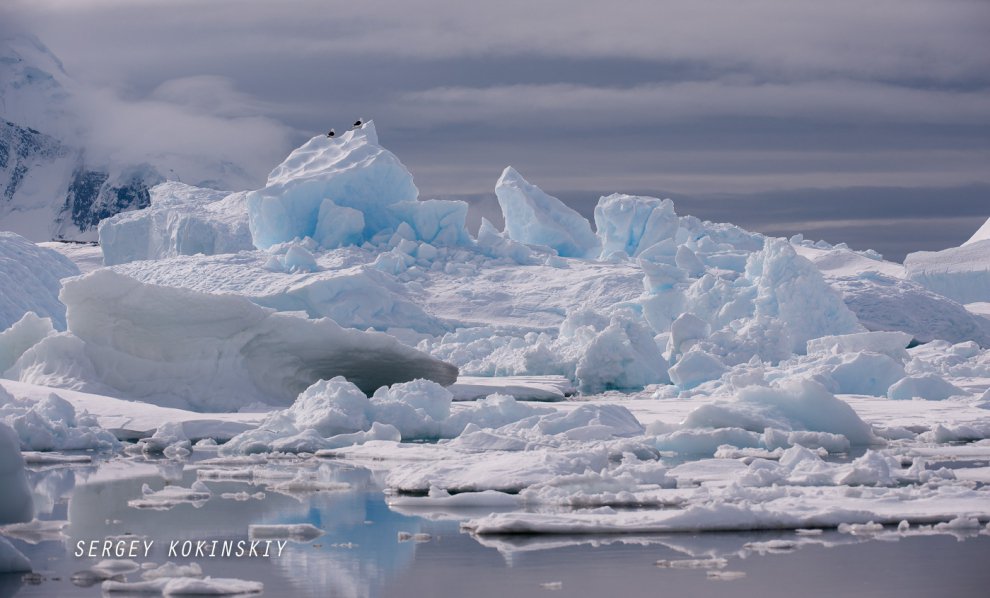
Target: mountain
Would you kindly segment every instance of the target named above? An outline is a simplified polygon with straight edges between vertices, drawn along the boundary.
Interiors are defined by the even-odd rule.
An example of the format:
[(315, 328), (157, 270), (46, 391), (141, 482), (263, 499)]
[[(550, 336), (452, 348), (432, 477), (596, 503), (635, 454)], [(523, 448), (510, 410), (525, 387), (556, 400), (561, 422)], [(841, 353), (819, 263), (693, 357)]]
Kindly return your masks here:
[(96, 151), (88, 141), (91, 127), (99, 126), (87, 120), (81, 99), (87, 91), (67, 74), (61, 62), (40, 40), (28, 33), (0, 35), (0, 230), (13, 231), (34, 241), (63, 240), (96, 241), (99, 221), (117, 213), (144, 208), (150, 204), (149, 188), (168, 179), (181, 179), (182, 174), (199, 186), (233, 189), (246, 187), (249, 177), (237, 164), (217, 159), (159, 154), (127, 155), (126, 150)]

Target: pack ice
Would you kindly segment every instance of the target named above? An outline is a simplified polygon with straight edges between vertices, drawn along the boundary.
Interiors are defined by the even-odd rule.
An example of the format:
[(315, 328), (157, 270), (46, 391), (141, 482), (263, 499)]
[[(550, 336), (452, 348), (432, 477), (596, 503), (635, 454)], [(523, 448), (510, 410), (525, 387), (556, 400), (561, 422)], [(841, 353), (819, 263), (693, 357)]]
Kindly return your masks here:
[[(337, 138), (314, 137), (276, 166), (263, 188), (233, 195), (169, 182), (154, 188), (150, 207), (104, 220), (100, 234), (106, 267), (82, 276), (62, 258), (9, 235), (0, 237), (0, 272), (31, 281), (24, 291), (4, 289), (0, 360), (7, 391), (0, 410), (21, 449), (60, 450), (83, 444), (105, 452), (121, 449), (101, 428), (146, 436), (123, 450), (183, 460), (192, 451), (219, 450), (197, 486), (197, 501), (222, 500), (202, 480), (255, 479), (254, 466), (293, 452), (302, 463), (328, 456), (371, 470), (392, 507), (456, 518), (472, 533), (617, 533), (892, 525), (925, 533), (948, 529), (979, 529), (990, 520), (990, 324), (978, 307), (990, 301), (983, 232), (958, 249), (909, 256), (904, 265), (885, 261), (879, 254), (797, 237), (782, 240), (677, 213), (672, 201), (617, 193), (599, 199), (592, 224), (509, 166), (494, 183), (506, 230), (483, 221), (477, 235), (468, 233), (465, 202), (420, 198), (412, 176), (368, 123)], [(344, 491), (347, 485), (300, 477), (280, 486), (284, 491)], [(195, 443), (211, 428), (221, 447)], [(558, 399), (535, 406), (526, 399)]]

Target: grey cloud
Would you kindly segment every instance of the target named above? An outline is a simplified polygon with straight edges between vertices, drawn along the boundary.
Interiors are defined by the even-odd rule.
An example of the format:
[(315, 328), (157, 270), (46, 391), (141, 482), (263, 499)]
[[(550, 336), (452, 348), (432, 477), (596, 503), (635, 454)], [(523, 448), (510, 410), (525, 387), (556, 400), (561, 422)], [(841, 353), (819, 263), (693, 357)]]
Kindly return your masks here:
[[(900, 249), (945, 241), (968, 202), (982, 206), (987, 197), (964, 184), (990, 182), (990, 3), (980, 0), (907, 0), (624, 2), (508, 0), (481, 4), (446, 0), (353, 2), (232, 0), (12, 0), (17, 15), (62, 57), (71, 75), (101, 88), (90, 103), (107, 151), (179, 154), (197, 148), (217, 154), (261, 179), (293, 144), (359, 116), (375, 118), (382, 142), (409, 166), (424, 196), (489, 197), (500, 170), (509, 163), (545, 189), (597, 199), (596, 191), (672, 190), (703, 213), (720, 205), (717, 218), (772, 231), (804, 226), (836, 242), (869, 229), (840, 223), (863, 217), (864, 204), (933, 217), (921, 201), (891, 204), (882, 188), (957, 188), (959, 201), (942, 203), (944, 219), (927, 231), (900, 224), (873, 229), (878, 238), (903, 233)], [(819, 212), (817, 202), (774, 193), (820, 187), (832, 212)], [(713, 200), (724, 194), (768, 197), (766, 202)], [(749, 221), (755, 210), (775, 215), (771, 220)], [(844, 201), (851, 186), (872, 190)]]

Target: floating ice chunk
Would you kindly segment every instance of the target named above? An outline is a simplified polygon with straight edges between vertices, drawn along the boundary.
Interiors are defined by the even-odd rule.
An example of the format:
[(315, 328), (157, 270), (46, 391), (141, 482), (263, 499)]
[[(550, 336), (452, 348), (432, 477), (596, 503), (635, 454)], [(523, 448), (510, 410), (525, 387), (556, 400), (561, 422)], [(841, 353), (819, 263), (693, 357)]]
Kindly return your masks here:
[(377, 440), (407, 440), (449, 438), (457, 436), (471, 423), (488, 427), (497, 427), (528, 417), (553, 411), (516, 402), (512, 397), (493, 395), (453, 414), (450, 409), (452, 398), (451, 393), (438, 384), (424, 380), (417, 380), (379, 389), (370, 399), (351, 383), (339, 377), (331, 380), (319, 381), (303, 392), (290, 408), (271, 413), (256, 430), (250, 430), (235, 437), (220, 449), (225, 454), (258, 452), (274, 450), (292, 452), (326, 451), (335, 448)]
[(95, 418), (87, 414), (78, 415), (73, 405), (53, 392), (40, 400), (17, 400), (0, 387), (0, 422), (6, 422), (16, 433), (22, 449), (40, 451), (93, 449), (100, 450), (115, 449), (119, 444), (117, 439), (109, 432), (99, 427)]
[[(367, 431), (339, 434), (326, 439), (321, 450), (325, 450), (349, 446), (358, 445), (377, 440), (399, 442), (402, 440), (402, 435), (399, 429), (390, 424), (385, 424), (377, 422), (372, 422), (371, 426)], [(320, 451), (315, 451), (318, 456)]]
[(26, 572), (32, 571), (32, 567), (30, 561), (5, 538), (0, 535), (0, 574)]
[(583, 473), (587, 470), (602, 471), (608, 462), (608, 452), (599, 447), (580, 450), (566, 450), (542, 448), (524, 451), (469, 454), (457, 459), (423, 463), (390, 471), (385, 481), (386, 487), (401, 492), (425, 492), (434, 487), (442, 488), (453, 494), (468, 491), (473, 492), (492, 490), (514, 493), (558, 475)]
[(511, 376), (489, 377), (459, 376), (456, 383), (447, 388), (452, 394), (455, 401), (477, 400), (497, 393), (509, 395), (519, 400), (551, 402), (562, 401), (569, 395), (575, 394), (576, 390), (570, 381), (565, 376)]
[(868, 450), (865, 454), (843, 468), (847, 470), (837, 477), (836, 482), (842, 485), (856, 485), (889, 486), (896, 485), (898, 481), (896, 474), (901, 469), (899, 460), (876, 451)]
[(0, 231), (0, 289), (4, 289), (0, 296), (0, 330), (5, 330), (18, 321), (28, 312), (34, 312), (37, 316), (50, 318), (57, 330), (65, 330), (65, 307), (58, 299), (61, 279), (79, 274), (78, 268), (67, 258), (53, 250), (41, 247), (14, 233)]
[[(34, 515), (34, 504), (24, 469), (24, 461), (20, 452), (20, 444), (16, 433), (4, 423), (0, 423), (0, 525), (30, 521)], [(0, 386), (0, 401), (6, 392)], [(0, 545), (0, 554), (4, 548)]]
[(108, 579), (115, 576), (135, 571), (139, 569), (140, 565), (133, 560), (127, 559), (103, 559), (89, 569), (89, 570), (101, 579)]
[(324, 531), (311, 524), (305, 523), (299, 524), (252, 524), (248, 526), (248, 535), (252, 540), (261, 539), (287, 539), (302, 542), (310, 541), (324, 535)]
[[(115, 394), (157, 403), (203, 410), (234, 410), (252, 402), (289, 404), (301, 391), (316, 381), (343, 374), (367, 391), (406, 378), (431, 378), (450, 385), (456, 378), (456, 368), (402, 344), (388, 335), (344, 329), (329, 319), (311, 320), (275, 313), (240, 297), (212, 295), (146, 284), (108, 270), (100, 270), (66, 284), (62, 296), (68, 307), (71, 334), (49, 337), (24, 354), (12, 370), (23, 382), (84, 387), (99, 383), (102, 394)], [(81, 364), (92, 364), (92, 370), (77, 374)], [(62, 354), (55, 343), (72, 344)], [(377, 366), (384, 361), (391, 365), (387, 369)]]
[(231, 193), (191, 186), (175, 181), (168, 181), (155, 186), (150, 191), (151, 204), (146, 209), (123, 212), (101, 221), (99, 227), (100, 244), (106, 266), (138, 260), (158, 259), (180, 255), (233, 253), (253, 248), (247, 218), (244, 193)]
[(193, 562), (186, 565), (177, 564), (170, 561), (159, 566), (142, 571), (141, 577), (146, 580), (152, 580), (161, 578), (184, 577), (194, 577), (198, 578), (203, 576), (202, 569), (197, 563)]
[(33, 312), (28, 312), (9, 328), (0, 333), (0, 375), (10, 368), (24, 352), (47, 336), (55, 333), (51, 318), (41, 318)]
[(143, 453), (156, 454), (164, 453), (168, 456), (176, 455), (181, 456), (188, 455), (192, 449), (191, 443), (184, 431), (182, 424), (177, 422), (163, 422), (151, 437), (140, 440), (137, 445)]
[(529, 244), (548, 246), (564, 257), (591, 258), (597, 255), (600, 245), (587, 220), (558, 199), (549, 195), (527, 181), (511, 166), (506, 168), (497, 182), (495, 191), (505, 219), (505, 229), (511, 239)]
[(101, 588), (104, 593), (116, 593), (120, 592), (130, 594), (160, 593), (164, 596), (176, 596), (231, 595), (254, 594), (263, 592), (264, 587), (263, 582), (249, 581), (233, 578), (217, 578), (207, 577), (200, 579), (189, 577), (163, 577), (155, 579), (138, 582), (128, 582), (108, 580), (103, 582)]
[(953, 396), (966, 394), (964, 391), (937, 375), (929, 373), (925, 374), (908, 376), (891, 385), (887, 393), (888, 398), (895, 400), (909, 400), (915, 398), (920, 398), (928, 400), (943, 400)]
[(955, 300), (963, 304), (990, 300), (990, 240), (979, 240), (957, 247), (935, 252), (922, 251), (908, 254), (904, 262), (908, 279), (916, 282), (935, 292)]
[(674, 237), (680, 224), (671, 199), (661, 200), (656, 198), (618, 194), (614, 194), (599, 199), (594, 211), (596, 229), (602, 245), (601, 256), (605, 258), (615, 252), (622, 252), (634, 258), (643, 250), (660, 241)]
[[(691, 412), (683, 423), (684, 428), (706, 427), (729, 428), (741, 428), (754, 432), (770, 428), (800, 431), (825, 432), (844, 436), (852, 445), (863, 446), (882, 442), (873, 433), (871, 427), (859, 417), (848, 404), (836, 398), (817, 382), (800, 378), (782, 381), (777, 388), (753, 386), (741, 389), (735, 402), (720, 402), (704, 405)], [(725, 444), (737, 446), (753, 446), (726, 440)], [(775, 443), (772, 448), (780, 445)]]
[(724, 445), (731, 445), (735, 447), (749, 448), (762, 446), (760, 434), (737, 427), (722, 427), (715, 429), (683, 429), (668, 433), (661, 433), (655, 437), (654, 442), (657, 449), (663, 451), (672, 451), (682, 455), (714, 455), (717, 450)]
[(180, 504), (190, 503), (199, 507), (212, 497), (212, 493), (202, 481), (196, 480), (189, 488), (173, 485), (169, 485), (158, 491), (153, 491), (147, 483), (142, 486), (142, 498), (128, 500), (128, 506), (139, 509), (168, 510)]
[[(247, 196), (249, 223), (255, 246), (263, 249), (275, 244), (309, 236), (325, 238), (333, 242), (341, 237), (329, 220), (330, 207), (324, 213), (327, 217), (322, 223), (319, 218), (324, 200), (330, 200), (334, 205), (361, 211), (364, 222), (364, 239), (399, 223), (387, 207), (398, 202), (416, 200), (418, 193), (410, 173), (393, 154), (379, 145), (374, 125), (370, 122), (333, 140), (323, 135), (315, 137), (294, 151), (270, 173), (265, 189), (250, 192)], [(344, 228), (349, 233), (353, 228), (354, 220), (349, 218)]]

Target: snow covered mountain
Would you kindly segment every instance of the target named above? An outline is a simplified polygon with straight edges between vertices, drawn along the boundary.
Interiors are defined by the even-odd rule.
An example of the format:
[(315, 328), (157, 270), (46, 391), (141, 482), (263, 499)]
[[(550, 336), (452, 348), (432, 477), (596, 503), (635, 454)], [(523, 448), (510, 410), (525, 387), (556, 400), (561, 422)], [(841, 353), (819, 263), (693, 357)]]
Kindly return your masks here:
[[(102, 125), (93, 118), (94, 92), (75, 81), (67, 74), (58, 58), (34, 36), (20, 33), (0, 36), (0, 230), (14, 231), (36, 242), (54, 240), (96, 241), (98, 222), (114, 214), (145, 208), (150, 204), (149, 189), (167, 178), (194, 181), (198, 186), (231, 189), (247, 188), (256, 183), (244, 168), (224, 156), (181, 155), (160, 147), (120, 147), (102, 137), (97, 144), (94, 133)], [(153, 114), (137, 113), (128, 117), (137, 126), (154, 118)]]
[(146, 207), (149, 203), (148, 189), (165, 179), (155, 168), (147, 164), (89, 164), (85, 145), (77, 141), (83, 137), (84, 125), (72, 107), (76, 86), (65, 72), (60, 61), (38, 39), (27, 34), (0, 39), (0, 187), (0, 228), (16, 232), (36, 241), (55, 239), (96, 240), (96, 227), (101, 219), (122, 211)]

